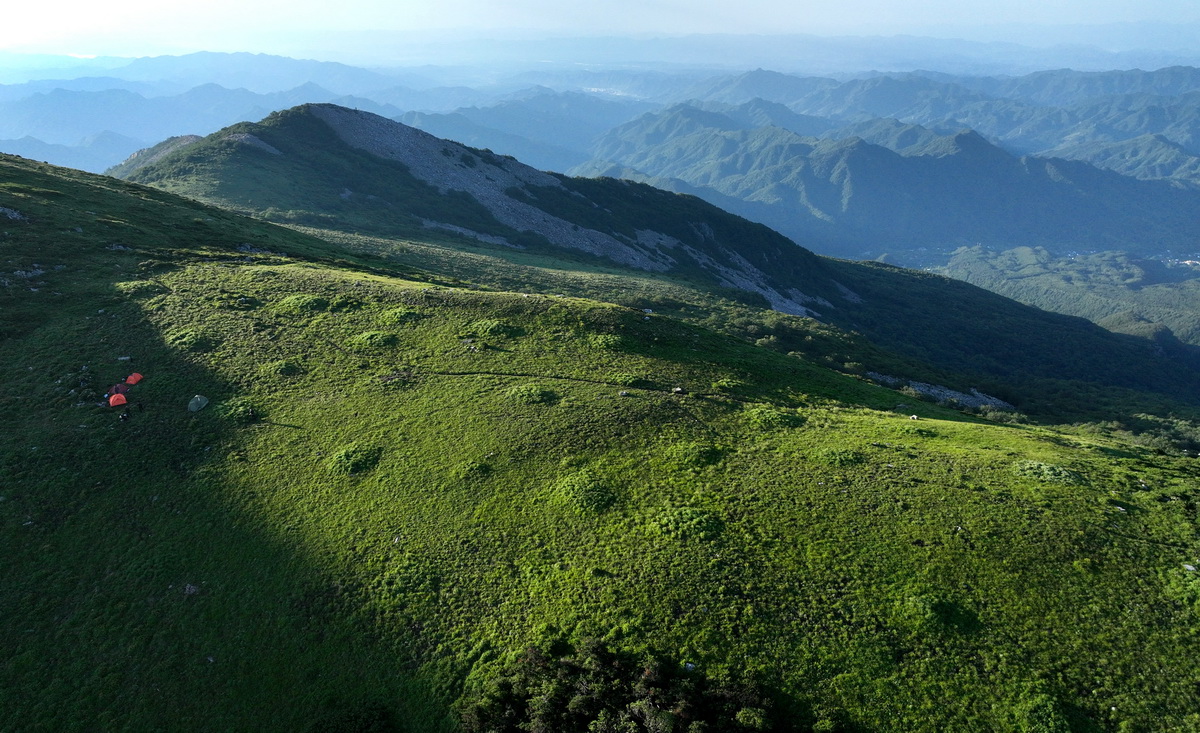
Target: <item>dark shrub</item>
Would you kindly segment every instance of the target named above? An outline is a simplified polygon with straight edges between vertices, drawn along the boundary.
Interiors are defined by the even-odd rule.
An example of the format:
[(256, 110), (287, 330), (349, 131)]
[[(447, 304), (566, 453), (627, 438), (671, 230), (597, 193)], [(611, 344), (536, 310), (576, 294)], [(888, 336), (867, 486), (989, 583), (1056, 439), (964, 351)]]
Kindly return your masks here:
[(328, 461), (330, 469), (335, 472), (353, 475), (363, 473), (372, 469), (377, 465), (382, 455), (382, 449), (378, 447), (353, 444), (342, 448), (333, 454)]

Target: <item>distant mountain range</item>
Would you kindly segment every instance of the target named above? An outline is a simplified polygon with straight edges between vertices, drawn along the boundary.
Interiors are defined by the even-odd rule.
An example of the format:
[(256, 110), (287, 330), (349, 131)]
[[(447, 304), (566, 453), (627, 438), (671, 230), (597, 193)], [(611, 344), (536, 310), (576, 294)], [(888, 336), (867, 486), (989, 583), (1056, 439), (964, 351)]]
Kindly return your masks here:
[[(1200, 180), (1200, 70), (1188, 67), (1106, 72), (1048, 71), (1010, 77), (924, 71), (841, 78), (787, 74), (768, 70), (700, 75), (694, 70), (529, 70), (473, 88), (444, 84), (450, 77), (435, 70), (385, 71), (248, 54), (200, 54), (103, 65), (103, 76), (0, 86), (0, 149), (31, 158), (99, 172), (162, 140), (205, 134), (303, 103), (334, 103), (399, 120), (441, 137), (513, 157), (540, 169), (592, 176), (622, 177), (697, 197), (773, 228), (819, 252), (914, 265), (942, 265), (959, 246), (1042, 247), (1056, 254), (1124, 249), (1145, 256), (1190, 255), (1197, 240)], [(114, 171), (125, 176), (148, 160), (144, 156)]]
[(462, 108), (451, 114), (409, 113), (396, 119), (436, 135), (474, 146), (499, 149), (538, 169), (564, 171), (589, 159), (586, 151), (595, 139), (612, 128), (657, 107), (651, 103), (632, 99), (609, 98), (578, 92), (558, 92), (540, 87), (518, 98), (483, 107)]
[[(973, 129), (1011, 152), (1021, 154), (1069, 153), (1073, 144), (1119, 142), (1156, 134), (1198, 155), (1200, 69), (1177, 67), (1150, 72), (1134, 71), (1091, 72), (1059, 71), (1038, 73), (1016, 79), (962, 78), (923, 73), (879, 76), (838, 83), (758, 71), (725, 80), (696, 98), (738, 104), (757, 98), (783, 103), (795, 112), (855, 123), (876, 118), (891, 118), (940, 130)], [(1070, 157), (1102, 164), (1107, 158), (1080, 150)]]
[(825, 140), (804, 136), (778, 126), (755, 127), (748, 110), (762, 108), (758, 99), (725, 113), (682, 104), (613, 129), (593, 146), (598, 161), (572, 170), (575, 174), (635, 177), (671, 189), (693, 193), (826, 252), (867, 259), (890, 253), (903, 257), (915, 250), (953, 248), (966, 244), (1037, 244), (1057, 251), (1109, 249), (1190, 251), (1200, 233), (1200, 192), (1176, 188), (1165, 182), (1138, 181), (1079, 162), (1012, 156), (971, 130), (945, 135), (898, 123), (864, 122), (851, 128), (882, 144), (873, 144), (846, 131), (827, 132)]
[(18, 139), (0, 140), (0, 150), (32, 160), (51, 162), (57, 165), (89, 171), (102, 171), (111, 166), (113, 160), (124, 158), (134, 153), (145, 145), (144, 141), (109, 131), (105, 131), (84, 137), (72, 145), (48, 143), (29, 135)]
[[(760, 99), (756, 126), (776, 125), (800, 134), (817, 136), (880, 119), (893, 119), (944, 133), (970, 128), (1010, 152), (1084, 160), (1137, 178), (1161, 178), (1196, 186), (1198, 69), (1178, 66), (1149, 71), (1045, 71), (1011, 77), (924, 71), (861, 74), (853, 78), (788, 74), (763, 69), (734, 74), (685, 68), (572, 70), (557, 68), (476, 74), (431, 68), (382, 70), (256, 54), (207, 54), (93, 62), (96, 75), (66, 76), (90, 67), (62, 70), (64, 76), (35, 79), (0, 87), (0, 140), (31, 139), (72, 149), (45, 149), (50, 162), (105, 168), (93, 160), (116, 164), (122, 156), (81, 142), (111, 132), (149, 146), (169, 136), (206, 133), (300, 103), (331, 102), (376, 112), (460, 141), (518, 157), (540, 168), (562, 171), (593, 158), (595, 138), (639, 115), (680, 103), (740, 105)], [(3, 149), (16, 153), (32, 148), (9, 145)]]
[[(680, 103), (726, 115), (743, 128), (776, 127), (805, 136), (840, 139), (855, 136), (905, 154), (937, 135), (951, 135), (970, 128), (1009, 153), (1081, 161), (1135, 178), (1167, 181), (1185, 187), (1199, 187), (1196, 95), (1197, 69), (1169, 68), (1153, 72), (1046, 72), (1015, 79), (956, 77), (928, 72), (873, 76), (845, 81), (819, 77), (802, 77), (762, 70), (698, 82), (681, 79), (673, 93), (643, 98), (663, 105), (657, 115)], [(626, 160), (607, 158), (605, 144), (586, 140), (541, 122), (550, 92), (484, 108), (465, 108), (440, 116), (412, 114), (400, 119), (432, 132), (519, 157), (547, 169), (567, 170), (567, 163), (589, 157), (628, 168)], [(580, 109), (571, 115), (572, 131), (596, 132), (598, 118)], [(622, 85), (604, 88), (609, 95), (628, 88), (628, 79), (619, 79)], [(649, 180), (663, 175), (656, 170), (639, 172)], [(559, 118), (570, 105), (559, 98)], [(589, 170), (607, 170), (593, 163)]]
[[(845, 81), (821, 77), (804, 77), (763, 70), (696, 81), (680, 80), (673, 92), (643, 97), (665, 105), (684, 103), (702, 107), (716, 102), (734, 108), (754, 101), (760, 108), (755, 126), (778, 126), (806, 135), (825, 136), (832, 131), (887, 119), (946, 133), (972, 128), (1008, 152), (1082, 160), (1140, 178), (1165, 178), (1189, 184), (1196, 183), (1186, 162), (1167, 167), (1155, 162), (1122, 157), (1117, 145), (1148, 136), (1177, 145), (1184, 156), (1197, 156), (1197, 94), (1200, 72), (1188, 66), (1151, 71), (1080, 72), (1070, 71), (1043, 72), (1014, 79), (954, 76), (929, 72), (877, 75)], [(475, 114), (472, 122), (492, 129), (492, 139), (484, 129), (472, 129), (473, 140), (509, 152), (498, 132), (513, 134), (511, 127), (492, 123), (486, 114)], [(519, 133), (537, 143), (571, 147), (567, 140), (543, 134), (533, 125)], [(505, 104), (508, 118), (520, 116), (521, 100)], [(538, 119), (536, 106), (525, 111), (526, 119)], [(619, 93), (629, 86), (608, 87), (606, 93)], [(577, 152), (595, 149), (576, 145)]]

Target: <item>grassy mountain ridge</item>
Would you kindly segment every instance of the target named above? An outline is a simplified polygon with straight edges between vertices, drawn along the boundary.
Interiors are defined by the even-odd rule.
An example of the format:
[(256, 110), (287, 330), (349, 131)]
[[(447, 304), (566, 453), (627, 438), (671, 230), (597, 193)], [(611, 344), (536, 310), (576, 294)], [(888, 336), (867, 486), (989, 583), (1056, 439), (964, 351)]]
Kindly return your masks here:
[[(260, 125), (234, 126), (132, 174), (132, 178), (237, 208), (300, 224), (351, 227), (398, 235), (425, 234), (431, 227), (450, 228), (517, 247), (565, 247), (654, 270), (676, 269), (730, 285), (729, 278), (797, 312), (804, 312), (805, 294), (791, 295), (764, 270), (739, 260), (731, 248), (733, 243), (767, 262), (786, 252), (791, 255), (784, 267), (788, 276), (814, 270), (803, 286), (815, 288), (815, 297), (838, 292), (831, 283), (821, 281), (819, 260), (766, 229), (692, 201), (644, 188), (631, 196), (620, 182), (601, 185), (611, 200), (622, 202), (627, 210), (616, 216), (554, 177), (484, 151), (474, 151), (372, 115), (320, 105), (273, 116)], [(341, 110), (355, 125), (357, 120), (381, 129), (384, 141), (389, 133), (409, 136), (417, 152), (406, 165), (341, 141), (333, 127), (308, 110)], [(439, 183), (444, 176), (457, 181), (458, 190)], [(253, 164), (233, 166), (247, 154), (254, 157)], [(301, 181), (301, 186), (280, 187), (284, 180)], [(381, 133), (368, 126), (366, 136)]]
[[(1105, 386), (1154, 391), (1188, 402), (1197, 373), (1186, 353), (1163, 358), (1146, 342), (1114, 335), (1081, 320), (1053, 316), (938, 277), (817, 257), (777, 234), (693, 199), (622, 181), (565, 178), (534, 171), (514, 161), (433, 138), (388, 120), (332, 107), (302, 107), (255, 124), (232, 127), (134, 172), (133, 178), (230, 207), (295, 224), (386, 238), (423, 240), (433, 231), (465, 233), (501, 261), (523, 252), (568, 260), (568, 267), (622, 267), (661, 273), (705, 292), (750, 299), (785, 312), (813, 315), (841, 329), (857, 331), (901, 355), (927, 362), (983, 389), (1003, 389), (1010, 402), (1045, 392), (1046, 380), (1080, 380), (1102, 390)], [(861, 141), (819, 142), (830, 167), (847, 155), (871, 154)], [(801, 349), (804, 326), (780, 328), (779, 340), (784, 351)], [(339, 124), (346, 138), (400, 153), (404, 160), (386, 158), (338, 137)], [(1004, 155), (969, 136), (954, 144), (983, 149), (982, 155)], [(1060, 409), (1075, 410), (1097, 403), (1068, 400)], [(486, 267), (470, 279), (487, 285), (490, 276)], [(403, 263), (404, 246), (383, 247)], [(343, 116), (324, 119), (313, 112), (322, 110)], [(943, 165), (930, 155), (928, 165)]]
[(128, 178), (132, 172), (160, 158), (164, 155), (176, 149), (199, 141), (201, 136), (191, 135), (185, 135), (168, 138), (151, 147), (142, 149), (136, 152), (120, 164), (109, 168), (104, 174), (119, 178)]
[[(1200, 595), (1192, 570), (1198, 549), (1194, 463), (1101, 435), (988, 424), (917, 402), (918, 422), (894, 411), (896, 393), (672, 319), (578, 298), (440, 287), (329, 259), (344, 249), (150, 189), (3, 158), (0, 191), (7, 265), (35, 275), (5, 274), (4, 313), (24, 308), (39, 320), (11, 319), (0, 348), (12, 379), (4, 413), (0, 542), (11, 571), (4, 586), (0, 665), (5, 728), (50, 727), (322, 730), (356, 721), (399, 730), (453, 730), (451, 705), (472, 696), (529, 644), (596, 637), (634, 651), (651, 650), (715, 679), (752, 673), (767, 681), (788, 716), (774, 721), (776, 730), (1010, 730), (1040, 724), (1084, 730), (1193, 725), (1199, 671), (1191, 651)], [(101, 390), (133, 368), (146, 374), (129, 421), (93, 404)], [(642, 728), (685, 720), (682, 710), (633, 714)], [(761, 714), (748, 710), (723, 724), (726, 730), (763, 730)], [(208, 409), (189, 414), (186, 403), (197, 391), (213, 399)]]

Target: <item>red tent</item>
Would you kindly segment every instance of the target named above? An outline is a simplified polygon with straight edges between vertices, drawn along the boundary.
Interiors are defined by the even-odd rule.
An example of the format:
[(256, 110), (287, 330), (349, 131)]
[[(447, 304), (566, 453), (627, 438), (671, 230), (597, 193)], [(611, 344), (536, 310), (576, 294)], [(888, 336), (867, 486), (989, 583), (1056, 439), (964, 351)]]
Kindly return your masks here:
[(133, 373), (126, 378), (125, 382), (130, 385), (135, 385), (143, 379), (143, 375), (139, 373)]
[(124, 394), (113, 394), (109, 399), (109, 405), (114, 407), (127, 404), (127, 400)]
[(108, 390), (110, 394), (125, 394), (129, 392), (129, 388), (127, 385), (118, 383), (119, 384), (114, 385)]

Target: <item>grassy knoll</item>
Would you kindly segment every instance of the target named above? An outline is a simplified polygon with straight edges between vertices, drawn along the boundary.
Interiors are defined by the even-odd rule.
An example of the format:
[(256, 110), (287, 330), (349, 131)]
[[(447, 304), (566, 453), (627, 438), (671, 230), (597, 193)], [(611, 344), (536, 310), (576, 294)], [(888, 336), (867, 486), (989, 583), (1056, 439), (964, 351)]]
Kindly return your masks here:
[[(0, 729), (343, 729), (454, 730), (457, 712), (529, 647), (599, 638), (629, 654), (650, 653), (718, 680), (754, 677), (775, 696), (780, 730), (1144, 730), (1194, 727), (1200, 671), (1195, 652), (1200, 579), (1183, 565), (1200, 565), (1195, 461), (1097, 435), (991, 424), (921, 402), (897, 413), (897, 393), (693, 324), (591, 299), (453, 288), (330, 259), (318, 239), (225, 215), (160, 193), (6, 162), (0, 204), (28, 217), (0, 226), (6, 273), (39, 265), (32, 279), (9, 274), (0, 295), (6, 316), (0, 359), (10, 377), (0, 418), (0, 550), (7, 563), (0, 599)], [(133, 369), (144, 373), (129, 421), (94, 404), (105, 387)], [(726, 730), (762, 730), (763, 720), (742, 709)], [(197, 392), (212, 400), (200, 413), (185, 408)], [(259, 249), (291, 256), (238, 251), (253, 236)]]

